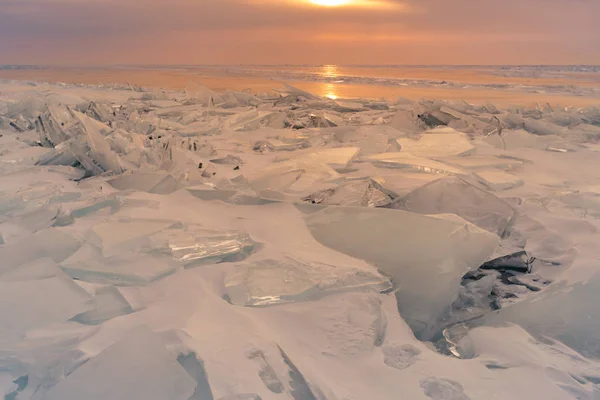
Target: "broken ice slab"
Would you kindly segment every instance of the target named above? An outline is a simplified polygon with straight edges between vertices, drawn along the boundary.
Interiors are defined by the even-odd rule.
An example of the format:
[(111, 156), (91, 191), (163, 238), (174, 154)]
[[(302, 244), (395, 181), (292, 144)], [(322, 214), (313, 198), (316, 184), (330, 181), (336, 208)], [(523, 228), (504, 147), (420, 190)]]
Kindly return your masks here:
[(344, 148), (326, 149), (315, 150), (313, 149), (309, 149), (293, 153), (293, 158), (316, 164), (326, 164), (333, 168), (343, 168), (348, 166), (358, 155), (361, 149), (357, 147), (342, 147)]
[(13, 241), (32, 234), (36, 232), (50, 227), (58, 217), (60, 212), (60, 208), (55, 206), (45, 207), (16, 216), (0, 224), (0, 233), (5, 243), (9, 243)]
[(134, 311), (131, 306), (121, 294), (117, 288), (113, 287), (105, 287), (96, 291), (94, 298), (94, 307), (92, 310), (81, 313), (73, 317), (72, 320), (79, 323), (87, 325), (96, 325), (119, 316), (130, 314)]
[(205, 186), (197, 186), (193, 187), (189, 187), (185, 189), (187, 191), (193, 196), (202, 200), (208, 201), (212, 201), (216, 200), (225, 201), (229, 199), (237, 193), (235, 190), (225, 190), (211, 189)]
[(416, 156), (434, 158), (454, 156), (463, 156), (468, 155), (474, 152), (475, 148), (471, 143), (467, 135), (454, 131), (455, 132), (433, 133), (424, 133), (419, 140), (407, 138), (401, 138), (397, 140), (402, 152), (408, 152)]
[(29, 281), (41, 279), (47, 279), (59, 276), (64, 274), (55, 262), (50, 257), (45, 257), (23, 264), (18, 267), (4, 272), (0, 272), (0, 281), (6, 282), (25, 281)]
[(40, 258), (48, 257), (52, 259), (56, 262), (62, 262), (78, 250), (81, 244), (78, 240), (56, 228), (46, 229), (24, 238), (16, 242), (0, 246), (0, 272), (4, 272)]
[(148, 237), (163, 230), (180, 225), (178, 221), (164, 220), (138, 219), (122, 219), (120, 220), (106, 222), (96, 225), (92, 229), (93, 232), (101, 242), (103, 253), (106, 256), (117, 253), (124, 249), (133, 247), (139, 244), (145, 243)]
[(519, 214), (510, 205), (494, 195), (478, 188), (456, 177), (446, 177), (427, 184), (415, 190), (385, 207), (425, 214), (442, 214), (447, 213), (456, 214), (479, 227), (503, 237), (508, 234), (509, 230)]
[(168, 237), (168, 246), (175, 260), (182, 263), (186, 268), (190, 268), (207, 264), (214, 264), (224, 262), (231, 262), (243, 260), (255, 251), (257, 245), (248, 235), (235, 233), (221, 234), (209, 231), (194, 230), (190, 231), (181, 231), (175, 232)]
[(199, 104), (205, 106), (212, 107), (216, 104), (224, 103), (224, 100), (222, 96), (203, 85), (196, 82), (189, 82), (185, 90), (189, 100), (193, 103)]
[(2, 321), (2, 328), (5, 333), (19, 334), (31, 329), (38, 328), (65, 321), (80, 313), (90, 310), (93, 306), (89, 295), (69, 278), (63, 275), (58, 275), (43, 279), (20, 281), (0, 281), (0, 317)]
[(484, 319), (484, 324), (494, 326), (507, 323), (514, 323), (520, 325), (536, 338), (548, 342), (548, 338), (558, 340), (562, 342), (584, 356), (594, 359), (600, 358), (600, 309), (597, 305), (600, 288), (600, 277), (596, 274), (587, 281), (571, 284), (564, 282), (555, 284), (538, 295), (501, 309), (497, 312), (487, 315)]
[(414, 133), (423, 131), (427, 126), (416, 116), (419, 114), (412, 110), (398, 110), (391, 120), (390, 125), (394, 128), (407, 133)]
[(494, 169), (510, 170), (520, 167), (524, 164), (524, 161), (513, 158), (503, 157), (479, 157), (476, 156), (472, 157), (447, 157), (439, 158), (439, 160), (462, 169), (467, 170), (475, 171), (479, 170)]
[(23, 190), (19, 190), (15, 192), (9, 191), (0, 192), (0, 214), (6, 214), (28, 208), (35, 209), (50, 204), (53, 200), (62, 196), (61, 187), (56, 184), (41, 184), (38, 186), (33, 186)]
[(283, 90), (277, 89), (278, 92), (284, 93), (288, 95), (289, 96), (296, 96), (303, 97), (308, 100), (312, 100), (317, 99), (317, 97), (310, 93), (301, 89), (295, 87), (285, 83), (283, 85), (284, 89)]
[(314, 193), (302, 200), (313, 204), (332, 205), (354, 206), (377, 207), (381, 207), (390, 203), (396, 196), (384, 188), (378, 183), (370, 178), (366, 180), (359, 180), (346, 182), (337, 187)]
[(134, 173), (124, 173), (115, 178), (108, 181), (108, 183), (116, 189), (121, 190), (126, 190), (133, 189), (144, 192), (156, 194), (168, 194), (177, 190), (178, 183), (173, 176), (165, 172), (138, 172)]
[(74, 279), (88, 282), (104, 284), (112, 284), (121, 286), (142, 285), (148, 285), (166, 277), (176, 272), (178, 266), (165, 257), (134, 252), (128, 252), (112, 257), (102, 257), (98, 249), (95, 253), (93, 249), (86, 257), (81, 252), (74, 254), (72, 258), (66, 260), (60, 266), (63, 271)]
[(233, 395), (228, 395), (224, 397), (219, 398), (218, 400), (262, 400), (262, 399), (259, 395), (255, 394), (235, 394)]
[(108, 399), (119, 400), (187, 400), (193, 395), (196, 384), (194, 380), (177, 361), (175, 355), (166, 350), (159, 336), (151, 331), (146, 326), (136, 329), (119, 341), (97, 355), (77, 369), (49, 390), (44, 396), (44, 400), (62, 400), (71, 399), (104, 400)]
[(501, 191), (508, 190), (522, 186), (525, 182), (515, 175), (514, 175), (501, 171), (483, 171), (475, 174), (477, 180), (488, 188), (493, 191)]
[(117, 157), (112, 151), (108, 142), (104, 136), (112, 130), (111, 128), (83, 114), (73, 111), (72, 111), (75, 117), (79, 120), (83, 127), (86, 134), (87, 142), (90, 148), (92, 157), (105, 172), (111, 172), (118, 174), (122, 172), (122, 170)]
[(406, 152), (394, 152), (390, 153), (377, 154), (367, 157), (375, 167), (386, 168), (393, 168), (410, 170), (418, 172), (434, 174), (465, 174), (464, 171), (456, 167), (436, 161), (416, 156)]
[(476, 269), (492, 254), (499, 242), (498, 236), (483, 230), (454, 215), (427, 216), (394, 210), (348, 207), (335, 207), (312, 213), (305, 217), (309, 228), (314, 237), (325, 246), (349, 255), (375, 264), (384, 274), (392, 279), (397, 287), (396, 296), (401, 316), (405, 319), (419, 338), (429, 340), (438, 328), (437, 321), (458, 296), (461, 280), (468, 271)]
[(332, 168), (324, 164), (293, 159), (288, 161), (274, 163), (253, 173), (249, 177), (249, 183), (251, 188), (258, 192), (265, 190), (271, 190), (281, 192), (292, 192), (305, 194), (307, 195), (314, 191), (316, 186), (323, 182), (330, 182), (340, 178), (340, 175)]
[(389, 279), (380, 275), (374, 270), (370, 271), (336, 266), (319, 263), (308, 263), (289, 258), (281, 260), (262, 260), (250, 264), (236, 266), (234, 270), (226, 276), (225, 283), (226, 293), (233, 304), (244, 306), (268, 306), (286, 303), (312, 300), (335, 293), (362, 290), (371, 290), (382, 292), (392, 289), (392, 284)]
[(293, 151), (297, 150), (312, 147), (309, 141), (305, 139), (289, 140), (285, 141), (274, 139), (269, 139), (267, 140), (263, 140), (257, 141), (254, 145), (252, 150), (263, 153), (269, 151)]

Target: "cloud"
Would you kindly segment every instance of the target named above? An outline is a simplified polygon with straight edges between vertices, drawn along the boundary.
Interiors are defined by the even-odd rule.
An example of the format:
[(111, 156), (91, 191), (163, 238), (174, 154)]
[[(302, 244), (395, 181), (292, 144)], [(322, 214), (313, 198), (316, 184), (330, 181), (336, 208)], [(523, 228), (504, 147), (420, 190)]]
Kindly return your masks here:
[(518, 63), (522, 62), (583, 63), (600, 62), (600, 29), (596, 19), (600, 12), (600, 1), (572, 0), (361, 0), (353, 7), (313, 7), (305, 0), (0, 0), (0, 63), (65, 63), (210, 63), (232, 62), (237, 63), (344, 63), (487, 63), (491, 60)]

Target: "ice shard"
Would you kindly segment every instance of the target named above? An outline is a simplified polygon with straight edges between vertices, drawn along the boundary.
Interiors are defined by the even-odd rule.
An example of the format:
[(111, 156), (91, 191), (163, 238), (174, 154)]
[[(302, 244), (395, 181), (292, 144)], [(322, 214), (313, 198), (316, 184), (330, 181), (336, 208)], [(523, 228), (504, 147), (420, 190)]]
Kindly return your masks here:
[(108, 399), (121, 400), (188, 400), (193, 395), (196, 384), (194, 380), (177, 361), (176, 356), (167, 351), (162, 342), (160, 337), (145, 327), (136, 329), (77, 369), (45, 394), (44, 399), (49, 400), (84, 399), (91, 400), (104, 400)]
[(117, 288), (109, 286), (108, 287), (97, 290), (94, 297), (94, 309), (74, 316), (72, 320), (87, 325), (97, 325), (103, 322), (116, 317), (129, 314), (133, 312), (133, 310), (131, 306), (121, 294)]
[(485, 231), (454, 215), (427, 216), (394, 210), (347, 207), (336, 207), (309, 214), (306, 218), (308, 227), (315, 238), (324, 245), (341, 252), (373, 263), (386, 275), (392, 278), (397, 288), (396, 295), (400, 313), (420, 339), (430, 339), (438, 328), (437, 321), (458, 296), (461, 280), (465, 273), (478, 267), (489, 257), (499, 243), (498, 236)]

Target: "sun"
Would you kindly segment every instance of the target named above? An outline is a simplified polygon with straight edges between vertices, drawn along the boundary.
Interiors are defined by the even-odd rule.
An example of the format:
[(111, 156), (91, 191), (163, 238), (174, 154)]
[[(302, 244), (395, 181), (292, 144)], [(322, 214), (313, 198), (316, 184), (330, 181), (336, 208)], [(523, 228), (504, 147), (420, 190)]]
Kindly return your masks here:
[(310, 2), (316, 5), (324, 6), (329, 7), (333, 7), (345, 5), (351, 3), (352, 0), (310, 0)]

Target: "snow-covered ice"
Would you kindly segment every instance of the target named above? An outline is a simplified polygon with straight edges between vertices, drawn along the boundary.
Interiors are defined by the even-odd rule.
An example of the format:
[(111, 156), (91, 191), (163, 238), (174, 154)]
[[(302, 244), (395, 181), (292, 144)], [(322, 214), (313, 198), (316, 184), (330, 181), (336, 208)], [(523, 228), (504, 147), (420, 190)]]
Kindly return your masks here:
[(13, 400), (96, 399), (269, 400), (398, 399), (596, 399), (600, 394), (600, 315), (597, 310), (600, 213), (599, 109), (549, 106), (503, 108), (452, 101), (327, 99), (287, 85), (271, 93), (217, 92), (193, 82), (182, 92), (123, 86), (50, 85), (0, 81), (0, 317), (0, 395)]

